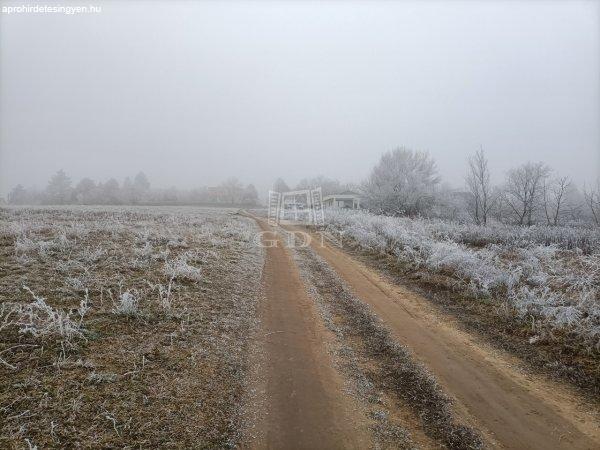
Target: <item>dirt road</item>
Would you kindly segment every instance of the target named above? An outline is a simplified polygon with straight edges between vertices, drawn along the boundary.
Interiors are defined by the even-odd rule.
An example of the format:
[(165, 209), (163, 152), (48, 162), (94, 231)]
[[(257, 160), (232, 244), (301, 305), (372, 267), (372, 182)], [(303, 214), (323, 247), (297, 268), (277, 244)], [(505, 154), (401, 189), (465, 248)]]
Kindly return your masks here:
[(339, 249), (327, 243), (321, 246), (321, 239), (313, 234), (312, 247), (342, 278), (361, 300), (367, 303), (392, 331), (401, 343), (412, 349), (416, 357), (428, 367), (449, 394), (456, 399), (457, 412), (483, 433), (492, 446), (515, 449), (600, 449), (600, 434), (597, 418), (579, 406), (577, 398), (557, 384), (524, 374), (514, 367), (514, 361), (506, 355), (501, 355), (462, 331), (433, 310), (424, 299), (388, 281)]
[(270, 240), (277, 239), (277, 245), (266, 248), (266, 260), (263, 275), (265, 298), (262, 307), (263, 366), (261, 370), (264, 381), (264, 410), (258, 428), (257, 438), (251, 445), (255, 448), (298, 449), (370, 448), (369, 432), (357, 405), (343, 391), (343, 382), (333, 367), (326, 349), (329, 336), (316, 311), (314, 303), (307, 295), (294, 262), (277, 235), (269, 233), (270, 228), (262, 220), (258, 220), (265, 245), (275, 244)]

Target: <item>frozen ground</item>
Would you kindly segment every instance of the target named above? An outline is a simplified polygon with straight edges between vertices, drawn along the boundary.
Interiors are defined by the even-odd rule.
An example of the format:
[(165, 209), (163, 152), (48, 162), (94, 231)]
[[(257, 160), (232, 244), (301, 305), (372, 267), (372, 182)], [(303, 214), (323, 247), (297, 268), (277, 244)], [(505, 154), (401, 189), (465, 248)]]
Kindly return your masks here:
[(40, 208), (0, 208), (0, 448), (124, 447), (228, 447), (240, 443), (240, 408), (248, 366), (247, 351), (249, 334), (255, 326), (263, 258), (262, 249), (254, 244), (255, 222), (232, 211), (198, 208), (92, 207)]

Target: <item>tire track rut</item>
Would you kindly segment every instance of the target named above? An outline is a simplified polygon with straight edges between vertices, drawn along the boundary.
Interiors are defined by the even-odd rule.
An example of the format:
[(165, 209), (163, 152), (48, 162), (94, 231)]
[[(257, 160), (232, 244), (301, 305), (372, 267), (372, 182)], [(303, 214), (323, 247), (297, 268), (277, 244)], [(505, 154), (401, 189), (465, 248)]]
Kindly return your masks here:
[(327, 340), (331, 338), (323, 325), (313, 302), (307, 295), (295, 263), (279, 238), (263, 220), (256, 219), (263, 233), (263, 241), (267, 247), (263, 279), (265, 298), (261, 309), (263, 361), (261, 371), (264, 410), (258, 423), (257, 437), (250, 447), (257, 448), (290, 449), (325, 449), (348, 448), (364, 449), (371, 446), (370, 434), (363, 415), (355, 401), (343, 392), (343, 381), (333, 367), (327, 351)]

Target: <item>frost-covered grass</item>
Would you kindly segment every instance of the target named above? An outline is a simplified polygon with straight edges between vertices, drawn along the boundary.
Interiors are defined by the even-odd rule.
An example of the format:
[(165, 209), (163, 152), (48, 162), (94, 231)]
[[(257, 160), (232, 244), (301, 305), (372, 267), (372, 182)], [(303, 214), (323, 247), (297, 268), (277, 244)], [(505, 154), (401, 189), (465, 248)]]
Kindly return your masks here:
[(474, 299), (488, 298), (510, 307), (524, 320), (531, 320), (534, 327), (542, 325), (576, 334), (590, 350), (600, 351), (600, 231), (593, 229), (542, 227), (529, 228), (494, 225), (489, 227), (449, 223), (437, 220), (413, 219), (378, 216), (363, 212), (329, 211), (326, 215), (326, 227), (330, 231), (356, 243), (364, 250), (389, 254), (404, 268), (436, 274), (449, 287), (458, 290)]
[[(26, 286), (22, 288), (34, 297), (30, 303), (8, 302), (1, 302), (0, 307), (0, 335), (15, 331), (21, 335), (29, 335), (43, 342), (53, 338), (63, 346), (71, 347), (75, 339), (84, 339), (82, 324), (85, 315), (89, 309), (87, 292), (81, 301), (77, 319), (73, 317), (70, 311), (54, 308), (46, 303), (46, 299), (38, 296)], [(16, 366), (0, 358), (2, 365), (16, 371)]]
[(201, 281), (202, 278), (201, 269), (190, 264), (190, 259), (197, 259), (199, 255), (189, 252), (185, 252), (173, 260), (165, 262), (164, 271), (171, 279), (184, 279), (194, 281)]
[(248, 361), (247, 341), (255, 324), (263, 254), (251, 239), (256, 231), (256, 223), (229, 210), (183, 207), (20, 207), (0, 208), (0, 418), (0, 448), (22, 448), (30, 444), (39, 448), (110, 447), (232, 447), (239, 442), (240, 403)]
[(139, 311), (139, 294), (135, 291), (127, 291), (120, 294), (118, 298), (117, 302), (113, 311), (117, 314), (128, 316), (136, 316)]
[(426, 234), (437, 239), (444, 239), (473, 246), (485, 246), (491, 244), (525, 247), (534, 245), (549, 246), (555, 246), (560, 249), (569, 250), (577, 250), (587, 254), (600, 251), (600, 232), (597, 227), (585, 226), (554, 226), (535, 225), (530, 227), (526, 226), (516, 226), (493, 222), (486, 226), (438, 220), (417, 220)]

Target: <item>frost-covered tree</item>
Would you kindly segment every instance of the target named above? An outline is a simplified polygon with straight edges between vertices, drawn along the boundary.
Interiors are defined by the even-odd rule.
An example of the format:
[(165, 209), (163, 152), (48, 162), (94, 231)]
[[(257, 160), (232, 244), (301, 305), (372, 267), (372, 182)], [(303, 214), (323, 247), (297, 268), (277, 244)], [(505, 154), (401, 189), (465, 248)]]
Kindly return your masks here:
[(374, 211), (392, 215), (403, 215), (414, 216), (427, 213), (433, 205), (435, 200), (435, 191), (440, 179), (437, 173), (435, 162), (427, 153), (415, 151), (405, 148), (398, 148), (383, 155), (364, 184), (362, 189), (365, 196), (365, 202), (368, 208)]
[(586, 209), (585, 198), (583, 194), (573, 182), (565, 194), (566, 196), (563, 207), (561, 207), (561, 214), (564, 222), (584, 222), (589, 219)]
[(475, 222), (478, 224), (486, 225), (489, 216), (495, 203), (495, 198), (492, 192), (492, 187), (490, 181), (490, 174), (488, 166), (488, 162), (482, 148), (473, 155), (468, 158), (468, 162), (469, 166), (466, 180), (469, 196), (467, 204), (469, 212)]
[(53, 175), (48, 184), (45, 193), (46, 201), (51, 204), (66, 204), (71, 202), (72, 189), (71, 186), (71, 180), (62, 169)]
[(96, 193), (96, 183), (92, 179), (88, 178), (82, 178), (76, 186), (74, 190), (74, 194), (76, 202), (82, 204), (89, 204), (94, 203), (94, 196)]
[(243, 195), (243, 187), (237, 178), (231, 177), (221, 184), (221, 186), (226, 202), (231, 204), (240, 203)]
[(179, 201), (180, 193), (175, 186), (170, 187), (164, 190), (157, 196), (160, 201), (162, 202), (175, 203)]
[(244, 190), (243, 197), (243, 203), (245, 204), (254, 205), (258, 204), (258, 193), (254, 185), (252, 184), (248, 184)]
[(8, 201), (10, 204), (14, 204), (18, 205), (27, 203), (27, 192), (23, 185), (19, 184), (14, 187), (8, 195)]
[(130, 204), (134, 202), (134, 197), (135, 197), (134, 193), (133, 184), (130, 177), (126, 177), (123, 182), (121, 187), (119, 196), (121, 203), (126, 204)]
[(596, 225), (600, 226), (600, 178), (596, 184), (596, 185), (590, 188), (584, 188), (584, 195), (585, 203), (591, 215), (593, 220)]
[(101, 202), (105, 204), (119, 204), (120, 194), (119, 184), (117, 180), (112, 178), (105, 183), (101, 186)]
[(469, 213), (468, 201), (469, 203), (469, 193), (454, 188), (449, 184), (443, 183), (437, 191), (434, 205), (427, 215), (432, 218), (437, 218), (454, 222), (469, 222), (473, 219)]
[(503, 194), (503, 198), (509, 213), (513, 218), (514, 222), (520, 225), (533, 225), (536, 213), (540, 208), (542, 204), (544, 180), (549, 176), (550, 170), (544, 163), (540, 162), (536, 163), (529, 162), (508, 172)]
[(543, 180), (543, 204), (547, 225), (558, 226), (564, 213), (565, 205), (568, 199), (567, 195), (572, 185), (571, 181), (568, 177), (564, 176), (562, 177), (558, 177), (551, 180), (547, 179), (547, 178)]
[(149, 190), (150, 188), (150, 181), (149, 183), (147, 176), (142, 172), (140, 172), (135, 176), (133, 184), (134, 189), (144, 192)]
[(347, 189), (337, 180), (328, 178), (322, 175), (317, 176), (312, 178), (304, 178), (297, 184), (296, 189), (300, 190), (307, 189), (314, 189), (320, 187), (322, 191), (322, 195), (330, 195), (339, 193)]
[(146, 199), (147, 194), (150, 189), (150, 183), (146, 176), (143, 172), (139, 172), (134, 179), (132, 188), (133, 192), (133, 203), (137, 203)]

